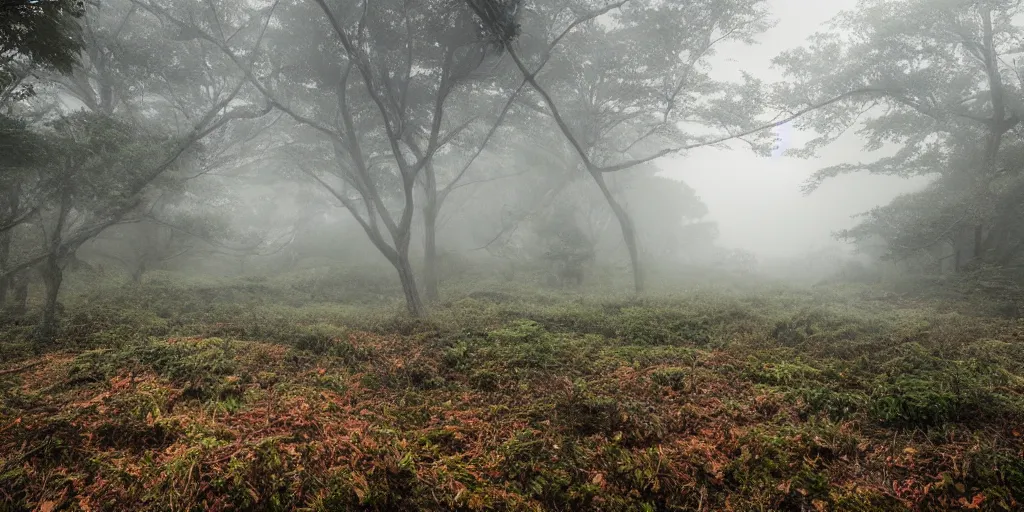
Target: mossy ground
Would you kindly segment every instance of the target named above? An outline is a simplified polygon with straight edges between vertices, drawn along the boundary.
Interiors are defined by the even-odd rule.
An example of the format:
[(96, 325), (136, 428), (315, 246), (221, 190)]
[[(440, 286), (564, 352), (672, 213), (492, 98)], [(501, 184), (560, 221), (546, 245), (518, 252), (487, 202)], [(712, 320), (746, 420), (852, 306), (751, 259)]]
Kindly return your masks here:
[(279, 282), (238, 281), (203, 284), (154, 280), (141, 288), (97, 290), (69, 305), (61, 339), (43, 353), (21, 341), (30, 326), (4, 325), (0, 375), (0, 510), (883, 510), (1020, 509), (1024, 495), (1024, 321), (951, 310), (946, 304), (901, 300), (869, 289), (705, 291), (643, 299), (516, 290), (471, 293), (451, 291), (426, 320), (410, 320), (373, 301), (337, 303)]

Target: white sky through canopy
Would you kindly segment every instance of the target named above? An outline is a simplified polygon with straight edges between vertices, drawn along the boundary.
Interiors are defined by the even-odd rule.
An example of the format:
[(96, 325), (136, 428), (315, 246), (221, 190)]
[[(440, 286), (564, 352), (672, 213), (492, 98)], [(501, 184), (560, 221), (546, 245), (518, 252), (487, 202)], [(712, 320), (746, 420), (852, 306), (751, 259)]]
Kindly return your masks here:
[[(839, 162), (872, 160), (863, 150), (861, 141), (855, 134), (849, 133), (824, 151), (819, 159), (798, 159), (779, 156), (764, 158), (754, 155), (741, 144), (733, 145), (734, 150), (700, 149), (679, 157), (665, 159), (659, 162), (665, 176), (684, 180), (695, 189), (710, 209), (710, 217), (719, 223), (721, 246), (748, 249), (764, 256), (788, 256), (836, 243), (831, 236), (832, 231), (851, 226), (857, 221), (850, 216), (889, 202), (896, 195), (920, 188), (927, 180), (922, 178), (907, 180), (887, 176), (849, 175), (828, 180), (819, 190), (806, 197), (800, 191), (801, 184), (817, 169)], [(781, 51), (803, 45), (808, 37), (817, 31), (827, 29), (826, 23), (842, 10), (854, 8), (857, 0), (770, 0), (772, 15), (778, 21), (777, 25), (759, 38), (760, 44), (752, 47), (740, 44), (722, 46), (712, 62), (713, 77), (740, 79), (739, 71), (744, 70), (768, 83), (782, 79), (780, 72), (771, 68), (771, 59)], [(810, 137), (786, 126), (779, 129), (782, 149), (800, 145)]]

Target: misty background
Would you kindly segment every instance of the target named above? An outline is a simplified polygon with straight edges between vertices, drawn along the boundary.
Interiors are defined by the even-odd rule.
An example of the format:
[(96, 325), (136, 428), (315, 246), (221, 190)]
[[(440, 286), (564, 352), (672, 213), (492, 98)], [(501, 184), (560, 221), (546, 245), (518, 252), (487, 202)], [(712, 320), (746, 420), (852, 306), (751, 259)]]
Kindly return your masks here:
[[(140, 286), (151, 276), (287, 278), (294, 273), (357, 274), (377, 298), (403, 299), (410, 314), (420, 317), (443, 296), (442, 287), (534, 286), (551, 289), (674, 290), (706, 282), (748, 283), (762, 277), (807, 286), (837, 278), (877, 284), (894, 274), (944, 276), (984, 266), (1011, 268), (1024, 245), (1016, 220), (1023, 186), (1016, 157), (1023, 106), (1018, 104), (1017, 5), (990, 5), (930, 1), (809, 3), (792, 0), (706, 0), (688, 3), (484, 0), (440, 0), (421, 4), (338, 2), (244, 4), (171, 0), (121, 0), (89, 5), (56, 3), (10, 11), (42, 26), (24, 31), (16, 17), (3, 71), (3, 128), (9, 142), (0, 207), (0, 298), (22, 312), (42, 294), (44, 324), (55, 330), (65, 275), (83, 283), (119, 278)], [(828, 23), (844, 11), (843, 26)]]
[(780, 511), (1019, 510), (1024, 500), (1024, 19), (1023, 0), (0, 0), (0, 510), (535, 511), (775, 510)]
[[(729, 143), (731, 150), (700, 148), (680, 156), (670, 157), (658, 162), (664, 176), (686, 181), (709, 207), (709, 218), (717, 222), (720, 236), (718, 242), (723, 247), (743, 249), (764, 257), (790, 257), (826, 247), (839, 246), (851, 252), (851, 245), (833, 238), (833, 232), (858, 224), (855, 215), (888, 203), (898, 195), (919, 190), (931, 180), (926, 177), (903, 178), (862, 173), (843, 175), (826, 182), (809, 196), (801, 192), (802, 183), (820, 168), (838, 163), (874, 159), (862, 149), (863, 139), (852, 130), (820, 152), (820, 158), (796, 158), (777, 154), (767, 158), (754, 155), (740, 143)], [(743, 69), (768, 83), (784, 78), (770, 62), (781, 51), (802, 46), (814, 32), (827, 30), (827, 23), (840, 12), (856, 6), (857, 0), (812, 1), (804, 0), (769, 0), (771, 12), (777, 24), (759, 37), (757, 46), (734, 43), (723, 45), (711, 62), (713, 77), (736, 80)], [(804, 145), (813, 135), (785, 126), (776, 129), (781, 150)]]

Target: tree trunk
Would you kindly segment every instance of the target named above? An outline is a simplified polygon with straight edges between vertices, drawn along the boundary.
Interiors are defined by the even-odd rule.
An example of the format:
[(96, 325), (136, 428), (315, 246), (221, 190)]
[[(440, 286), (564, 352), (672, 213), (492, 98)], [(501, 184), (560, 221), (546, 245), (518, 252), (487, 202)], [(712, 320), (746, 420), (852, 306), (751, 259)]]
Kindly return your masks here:
[[(388, 244), (374, 224), (360, 222), (369, 239), (380, 252), (392, 265), (397, 271), (406, 301), (407, 309), (410, 315), (417, 317), (423, 316), (424, 308), (415, 281), (415, 276), (409, 259), (410, 229), (411, 216), (407, 219), (403, 219), (404, 226), (391, 229), (391, 236), (394, 241), (394, 247)], [(345, 206), (356, 216), (355, 210), (349, 205)]]
[(417, 287), (411, 264), (409, 260), (407, 251), (400, 251), (396, 260), (392, 262), (398, 273), (401, 284), (406, 301), (407, 310), (410, 315), (414, 317), (423, 317), (424, 309)]
[[(0, 272), (6, 272), (8, 266), (10, 253), (11, 239), (10, 232), (0, 233)], [(12, 289), (13, 281), (12, 275), (0, 278), (0, 306), (6, 305), (9, 292)]]
[(139, 262), (135, 267), (132, 272), (131, 277), (132, 283), (136, 285), (140, 284), (143, 276), (146, 270), (146, 266), (144, 262)]
[(1004, 215), (993, 224), (984, 243), (986, 262), (999, 266), (1009, 265), (1018, 255), (1021, 247), (1021, 231), (1013, 225), (1014, 219)]
[(24, 271), (21, 275), (17, 275), (12, 278), (12, 285), (14, 293), (14, 300), (10, 311), (17, 316), (25, 315), (27, 311), (28, 287), (28, 279)]
[(423, 169), (425, 181), (424, 185), (425, 197), (425, 203), (423, 211), (424, 223), (424, 280), (426, 291), (426, 298), (428, 302), (435, 302), (439, 297), (438, 287), (439, 283), (436, 241), (436, 223), (439, 210), (439, 201), (436, 184), (436, 178), (432, 162), (428, 162)]
[(63, 275), (57, 256), (51, 254), (43, 263), (40, 269), (40, 273), (43, 279), (45, 287), (45, 298), (41, 320), (37, 327), (36, 337), (41, 341), (49, 341), (53, 339), (57, 326), (58, 304), (58, 298)]
[(607, 186), (602, 173), (598, 172), (590, 172), (619, 222), (625, 244), (629, 253), (634, 281), (635, 292), (639, 294), (644, 292), (645, 285), (642, 265), (640, 259), (636, 234), (633, 222), (628, 213), (614, 197)]
[(424, 277), (426, 298), (428, 302), (438, 301), (439, 295), (438, 289), (439, 285), (436, 239), (436, 212), (432, 206), (428, 205), (424, 210)]
[[(6, 210), (5, 215), (8, 221), (14, 221), (19, 214), (21, 187), (20, 181), (16, 181), (6, 193)], [(0, 234), (0, 272), (6, 272), (10, 259), (10, 253), (13, 236), (12, 230), (8, 230)], [(7, 297), (14, 285), (15, 281), (13, 276), (7, 276), (0, 279), (0, 306), (5, 305), (7, 301)]]
[(1000, 257), (1009, 240), (1010, 229), (1008, 224), (1013, 221), (1007, 218), (1010, 216), (1004, 213), (998, 216), (991, 224), (987, 234), (982, 243), (980, 256), (988, 263), (993, 263), (1000, 259)]

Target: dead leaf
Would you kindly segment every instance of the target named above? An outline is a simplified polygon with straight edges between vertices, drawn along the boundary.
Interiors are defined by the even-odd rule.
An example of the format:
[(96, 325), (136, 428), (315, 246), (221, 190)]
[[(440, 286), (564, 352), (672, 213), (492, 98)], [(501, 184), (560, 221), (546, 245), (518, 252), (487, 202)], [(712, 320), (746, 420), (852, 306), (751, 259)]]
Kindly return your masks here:
[(986, 498), (984, 494), (980, 493), (973, 497), (972, 501), (968, 503), (965, 498), (960, 498), (960, 502), (965, 509), (975, 510), (980, 509), (980, 505), (983, 503)]

